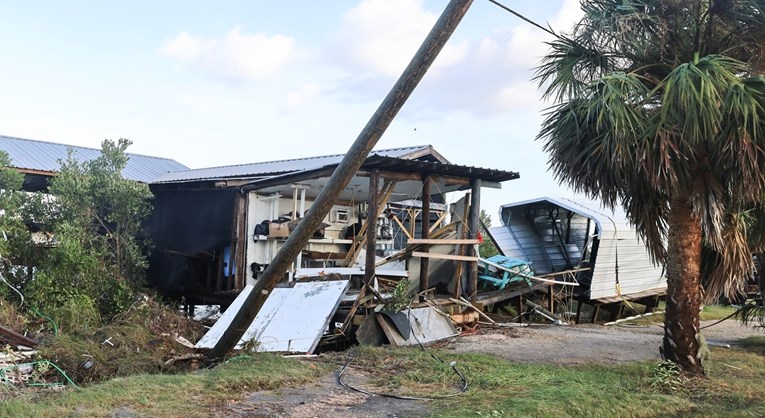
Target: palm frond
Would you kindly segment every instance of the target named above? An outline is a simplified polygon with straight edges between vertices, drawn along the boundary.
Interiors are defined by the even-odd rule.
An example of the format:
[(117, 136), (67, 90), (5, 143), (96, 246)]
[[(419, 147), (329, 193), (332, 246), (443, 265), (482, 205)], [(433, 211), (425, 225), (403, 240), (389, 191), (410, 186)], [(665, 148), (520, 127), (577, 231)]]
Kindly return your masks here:
[(565, 102), (550, 109), (547, 113), (538, 138), (545, 141), (544, 148), (550, 155), (549, 164), (555, 176), (576, 190), (601, 200), (608, 205), (614, 206), (618, 192), (625, 179), (634, 175), (635, 146), (638, 142), (638, 136), (647, 131), (644, 109), (640, 102), (647, 91), (640, 79), (633, 74), (615, 73), (589, 84), (584, 91), (583, 98)]
[(635, 182), (629, 184), (622, 195), (621, 203), (624, 210), (638, 234), (644, 241), (654, 264), (661, 265), (666, 263), (667, 250), (665, 245), (668, 231), (667, 224), (667, 217), (670, 209), (668, 204), (669, 200), (664, 193), (653, 188), (647, 182)]
[(750, 301), (739, 308), (735, 313), (734, 317), (744, 324), (747, 325), (753, 325), (761, 328), (765, 328), (765, 307), (754, 302)]
[[(743, 294), (744, 285), (754, 273), (754, 262), (747, 235), (751, 221), (750, 214), (745, 211), (727, 213), (721, 235), (725, 247), (705, 246), (702, 259), (702, 280), (705, 286), (705, 298), (709, 304), (716, 301), (722, 296), (729, 300), (733, 300)], [(705, 241), (710, 237), (705, 236)]]

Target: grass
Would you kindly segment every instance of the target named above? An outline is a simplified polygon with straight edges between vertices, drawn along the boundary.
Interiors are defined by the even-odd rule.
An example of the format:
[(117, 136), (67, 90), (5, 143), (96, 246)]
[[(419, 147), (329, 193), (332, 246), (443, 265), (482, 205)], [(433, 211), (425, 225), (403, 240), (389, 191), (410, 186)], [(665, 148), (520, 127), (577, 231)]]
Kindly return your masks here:
[[(445, 417), (493, 416), (514, 417), (721, 417), (760, 416), (765, 408), (765, 337), (757, 336), (742, 340), (742, 349), (713, 349), (712, 358), (705, 363), (708, 378), (695, 380), (681, 380), (682, 384), (671, 388), (655, 361), (620, 365), (553, 365), (513, 363), (490, 355), (476, 354), (456, 354), (440, 350), (432, 350), (448, 363), (454, 361), (470, 382), (468, 390), (459, 396), (431, 401), (427, 404), (434, 416)], [(39, 417), (84, 416), (110, 416), (120, 411), (137, 416), (167, 417), (182, 416), (216, 416), (226, 411), (226, 405), (243, 401), (250, 392), (304, 384), (339, 368), (346, 358), (344, 354), (324, 356), (322, 362), (287, 359), (274, 355), (259, 354), (252, 358), (237, 358), (215, 369), (179, 375), (141, 375), (116, 379), (75, 390), (41, 396), (27, 396), (7, 401), (0, 408), (0, 416)], [(460, 380), (447, 364), (437, 362), (418, 347), (398, 348), (365, 348), (357, 348), (357, 355), (346, 373), (345, 381), (372, 391), (412, 396), (436, 396), (459, 392)]]
[(128, 411), (130, 416), (173, 417), (182, 416), (188, 417), (211, 416), (210, 411), (223, 406), (228, 402), (242, 399), (246, 393), (259, 390), (270, 390), (289, 385), (298, 385), (311, 381), (328, 371), (325, 367), (267, 354), (260, 354), (253, 357), (238, 357), (212, 370), (202, 370), (182, 375), (150, 375), (146, 374), (114, 379), (77, 390), (67, 390), (63, 393), (44, 396), (23, 395), (14, 399), (3, 401), (0, 405), (0, 417), (33, 417), (37, 418), (71, 416), (95, 417), (112, 416), (118, 411)]

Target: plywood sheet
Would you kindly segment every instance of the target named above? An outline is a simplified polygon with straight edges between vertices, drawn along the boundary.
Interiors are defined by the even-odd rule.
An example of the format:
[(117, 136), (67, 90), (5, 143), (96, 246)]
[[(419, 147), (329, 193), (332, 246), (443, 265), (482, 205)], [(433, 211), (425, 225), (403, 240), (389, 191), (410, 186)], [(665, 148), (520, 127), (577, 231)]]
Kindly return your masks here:
[(241, 348), (245, 341), (255, 341), (254, 349), (258, 351), (312, 353), (327, 327), (350, 283), (347, 279), (338, 281), (328, 281), (296, 283), (293, 288), (277, 288), (273, 290), (254, 320), (245, 332), (237, 347)]

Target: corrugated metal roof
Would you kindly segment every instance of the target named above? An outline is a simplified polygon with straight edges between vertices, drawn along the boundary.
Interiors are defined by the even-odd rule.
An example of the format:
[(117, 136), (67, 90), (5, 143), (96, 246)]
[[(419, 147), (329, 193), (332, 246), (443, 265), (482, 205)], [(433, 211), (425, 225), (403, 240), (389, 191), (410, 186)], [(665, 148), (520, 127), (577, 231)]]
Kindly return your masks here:
[[(154, 179), (151, 183), (169, 183), (224, 179), (269, 177), (282, 174), (319, 169), (331, 165), (338, 164), (343, 158), (344, 154), (330, 155), (265, 162), (206, 168), (196, 169), (167, 173)], [(429, 145), (423, 145), (380, 150), (373, 150), (370, 155), (400, 158), (421, 158), (425, 155), (430, 155), (439, 160), (444, 159)]]
[[(16, 168), (46, 172), (57, 172), (60, 168), (59, 160), (67, 159), (68, 150), (72, 149), (74, 158), (81, 162), (97, 158), (100, 154), (100, 149), (90, 148), (0, 135), (0, 150), (6, 151), (11, 159), (12, 166)], [(122, 173), (124, 178), (147, 183), (158, 176), (171, 171), (187, 170), (189, 168), (175, 160), (128, 153), (129, 159)]]
[[(591, 219), (597, 226), (599, 243), (588, 296), (593, 300), (612, 300), (666, 288), (666, 280), (661, 266), (654, 265), (645, 246), (621, 209), (611, 210), (606, 208), (599, 202), (585, 199), (540, 197), (535, 199), (503, 205), (500, 209), (500, 219), (503, 226), (489, 229), (489, 233), (504, 255), (530, 261), (536, 274), (544, 274), (568, 269), (566, 256), (574, 261), (584, 253), (588, 233), (585, 219)], [(556, 227), (560, 231), (565, 228), (570, 241), (562, 244), (555, 232)], [(561, 245), (566, 245), (566, 255), (562, 249)], [(617, 289), (617, 266), (619, 287)], [(569, 220), (568, 213), (574, 214)], [(562, 215), (558, 209), (565, 210)]]

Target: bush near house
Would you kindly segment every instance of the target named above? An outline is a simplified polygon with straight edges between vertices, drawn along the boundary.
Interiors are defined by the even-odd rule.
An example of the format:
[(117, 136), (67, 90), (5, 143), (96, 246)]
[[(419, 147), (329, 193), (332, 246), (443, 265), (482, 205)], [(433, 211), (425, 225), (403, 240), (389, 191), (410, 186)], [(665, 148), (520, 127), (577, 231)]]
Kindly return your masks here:
[[(23, 176), (13, 169), (7, 154), (0, 152), (0, 231), (1, 274), (9, 286), (0, 283), (0, 314), (16, 330), (41, 341), (38, 349), (41, 357), (59, 364), (77, 383), (98, 381), (115, 376), (184, 369), (188, 362), (166, 362), (170, 359), (189, 354), (191, 350), (176, 341), (178, 335), (195, 341), (200, 335), (199, 325), (181, 316), (176, 309), (146, 294), (144, 286), (150, 244), (143, 235), (143, 222), (150, 213), (152, 195), (147, 185), (123, 178), (121, 174), (128, 160), (125, 150), (132, 143), (124, 138), (116, 142), (105, 139), (99, 158), (83, 162), (76, 160), (71, 151), (50, 183), (48, 193), (28, 193), (21, 190)], [(33, 242), (33, 233), (44, 234), (49, 239)]]

